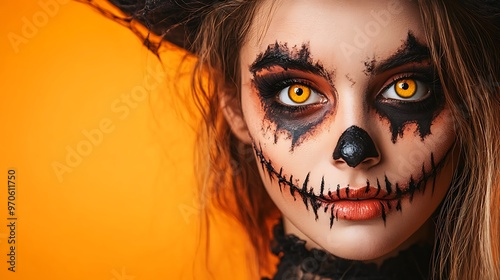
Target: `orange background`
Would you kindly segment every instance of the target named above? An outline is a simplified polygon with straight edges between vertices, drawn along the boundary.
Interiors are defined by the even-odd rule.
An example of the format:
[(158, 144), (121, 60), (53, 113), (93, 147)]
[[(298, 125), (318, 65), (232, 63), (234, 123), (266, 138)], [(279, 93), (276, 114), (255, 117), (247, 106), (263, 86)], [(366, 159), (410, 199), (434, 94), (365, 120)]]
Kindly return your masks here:
[[(207, 234), (200, 225), (200, 206), (197, 202), (193, 166), (193, 148), (196, 119), (189, 110), (192, 106), (184, 100), (188, 94), (186, 77), (173, 77), (185, 52), (167, 45), (161, 55), (163, 63), (143, 47), (140, 41), (131, 31), (104, 17), (86, 5), (66, 0), (50, 0), (24, 1), (2, 1), (0, 5), (0, 68), (1, 86), (0, 115), (0, 279), (101, 279), (105, 280), (160, 279), (209, 279), (210, 272), (214, 279), (250, 279), (247, 265), (242, 261), (246, 251), (241, 229), (226, 219), (213, 220), (210, 235), (210, 247), (216, 249), (207, 257), (203, 241)], [(7, 218), (7, 173), (10, 168), (16, 169), (16, 272), (8, 272), (9, 234)]]

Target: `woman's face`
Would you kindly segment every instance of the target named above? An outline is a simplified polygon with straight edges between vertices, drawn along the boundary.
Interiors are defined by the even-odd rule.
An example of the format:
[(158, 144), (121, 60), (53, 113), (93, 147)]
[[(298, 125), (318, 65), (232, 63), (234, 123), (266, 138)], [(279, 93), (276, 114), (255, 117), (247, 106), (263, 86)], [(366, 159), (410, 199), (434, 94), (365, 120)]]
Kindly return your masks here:
[(356, 1), (306, 0), (280, 1), (264, 0), (260, 6), (249, 35), (241, 51), (242, 108), (264, 184), (269, 194), (284, 216), (286, 231), (306, 240), (309, 247), (320, 247), (340, 257), (362, 260), (375, 259), (396, 251), (410, 241), (415, 242), (422, 236), (423, 226), (438, 206), (448, 190), (452, 171), (452, 147), (455, 139), (452, 119), (433, 69), (418, 9), (414, 1)]

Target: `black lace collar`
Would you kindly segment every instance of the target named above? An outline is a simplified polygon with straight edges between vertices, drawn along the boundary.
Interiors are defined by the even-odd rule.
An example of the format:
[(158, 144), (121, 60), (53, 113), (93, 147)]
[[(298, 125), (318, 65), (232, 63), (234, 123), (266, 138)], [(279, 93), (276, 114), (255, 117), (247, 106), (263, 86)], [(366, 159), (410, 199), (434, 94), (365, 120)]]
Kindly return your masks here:
[[(400, 252), (398, 256), (385, 260), (379, 268), (373, 264), (339, 258), (322, 250), (316, 249), (307, 250), (305, 246), (306, 242), (293, 235), (285, 235), (282, 223), (278, 223), (274, 228), (274, 239), (272, 248), (273, 254), (279, 256), (280, 260), (277, 271), (273, 279), (332, 280), (344, 279), (371, 280), (402, 279), (428, 279), (429, 265), (432, 252), (432, 245), (414, 245), (408, 249)], [(269, 278), (262, 278), (265, 280)]]

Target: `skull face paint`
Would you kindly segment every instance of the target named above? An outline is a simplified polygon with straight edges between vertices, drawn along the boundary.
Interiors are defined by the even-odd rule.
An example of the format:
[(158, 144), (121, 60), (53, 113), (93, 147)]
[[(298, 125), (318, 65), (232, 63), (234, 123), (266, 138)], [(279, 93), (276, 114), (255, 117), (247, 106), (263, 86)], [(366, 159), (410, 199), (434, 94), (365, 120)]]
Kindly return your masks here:
[[(285, 231), (307, 241), (306, 246), (322, 248), (337, 256), (350, 259), (367, 260), (383, 257), (418, 241), (424, 241), (429, 219), (447, 192), (454, 167), (454, 134), (452, 118), (436, 79), (417, 10), (412, 1), (400, 1), (398, 10), (391, 6), (394, 1), (299, 1), (274, 3), (274, 13), (272, 19), (256, 17), (240, 55), (242, 80), (241, 103), (249, 133), (252, 139), (261, 177), (268, 193), (283, 214)], [(384, 32), (361, 34), (363, 27), (372, 24), (374, 14), (385, 16)], [(267, 0), (258, 8), (268, 12), (273, 1)]]

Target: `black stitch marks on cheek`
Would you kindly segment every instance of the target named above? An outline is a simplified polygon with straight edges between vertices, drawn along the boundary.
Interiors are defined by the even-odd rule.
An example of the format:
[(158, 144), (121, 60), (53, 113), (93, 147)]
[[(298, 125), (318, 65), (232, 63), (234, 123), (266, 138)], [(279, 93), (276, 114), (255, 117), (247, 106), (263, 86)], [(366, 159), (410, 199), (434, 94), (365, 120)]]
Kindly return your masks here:
[(384, 203), (380, 202), (380, 203), (382, 210), (382, 218), (384, 222), (384, 226), (386, 226), (386, 215), (385, 210)]
[(415, 184), (415, 182), (413, 178), (413, 176), (411, 176), (408, 188), (410, 193), (409, 201), (412, 202), (413, 200), (413, 195), (417, 187)]
[(387, 195), (390, 195), (392, 192), (392, 187), (391, 187), (392, 185), (387, 176), (384, 176)]
[[(289, 188), (290, 194), (294, 199), (296, 201), (295, 193), (298, 193), (302, 200), (307, 210), (309, 210), (309, 204), (310, 204), (315, 216), (315, 220), (319, 220), (318, 211), (323, 204), (314, 194), (314, 190), (312, 187), (308, 190), (309, 179), (310, 173), (308, 173), (301, 188), (297, 186), (298, 181), (297, 179), (295, 183), (292, 174), (288, 180), (283, 173), (283, 168), (280, 168), (279, 174), (273, 166), (271, 160), (267, 160), (264, 156), (262, 152), (262, 147), (257, 148), (256, 144), (253, 142), (253, 146), (255, 153), (261, 164), (261, 167), (263, 171), (268, 173), (271, 183), (274, 177), (277, 177), (280, 190), (282, 192), (283, 187), (288, 186)], [(324, 181), (322, 181), (322, 185), (324, 186)]]
[(330, 214), (330, 229), (332, 228), (334, 220), (335, 215), (334, 214), (334, 204), (332, 204)]
[[(316, 222), (319, 218), (318, 212), (321, 207), (324, 207), (324, 213), (328, 212), (330, 206), (330, 228), (332, 228), (334, 221), (339, 219), (338, 213), (339, 209), (335, 205), (336, 200), (332, 200), (335, 194), (328, 190), (328, 197), (323, 196), (325, 184), (324, 177), (322, 177), (320, 185), (320, 194), (316, 194), (313, 187), (310, 187), (310, 172), (308, 172), (301, 186), (299, 186), (299, 180), (295, 179), (290, 175), (288, 180), (281, 167), (278, 173), (270, 160), (265, 158), (262, 151), (262, 147), (257, 147), (254, 142), (253, 147), (256, 155), (261, 164), (262, 171), (268, 174), (271, 182), (277, 177), (280, 192), (283, 192), (283, 187), (288, 187), (292, 198), (296, 201), (295, 193), (299, 195), (307, 210), (312, 209)], [(385, 197), (392, 193), (392, 197), (384, 199), (383, 194), (380, 194), (382, 188), (377, 177), (377, 191), (375, 196), (382, 204), (382, 210), (381, 217), (385, 224), (390, 210), (394, 208), (397, 211), (402, 211), (402, 199), (409, 198), (410, 204), (413, 199), (414, 193), (418, 191), (424, 193), (428, 180), (432, 178), (432, 188), (435, 189), (435, 179), (438, 173), (444, 165), (446, 159), (451, 149), (451, 148), (436, 165), (433, 152), (430, 155), (430, 168), (427, 172), (425, 169), (425, 163), (422, 164), (422, 172), (418, 180), (414, 180), (412, 175), (406, 184), (406, 188), (401, 188), (401, 183), (395, 182), (391, 182), (387, 176), (384, 176), (385, 190)], [(346, 198), (350, 196), (349, 184), (343, 190)], [(338, 183), (336, 193), (338, 199), (341, 195), (341, 188)], [(367, 188), (371, 185), (367, 179)]]
[[(309, 172), (306, 177), (303, 184), (302, 191), (304, 193), (308, 192), (307, 191), (307, 187), (309, 180), (310, 172)], [(303, 201), (307, 210), (308, 210), (308, 204), (307, 197), (305, 196), (303, 196)]]

